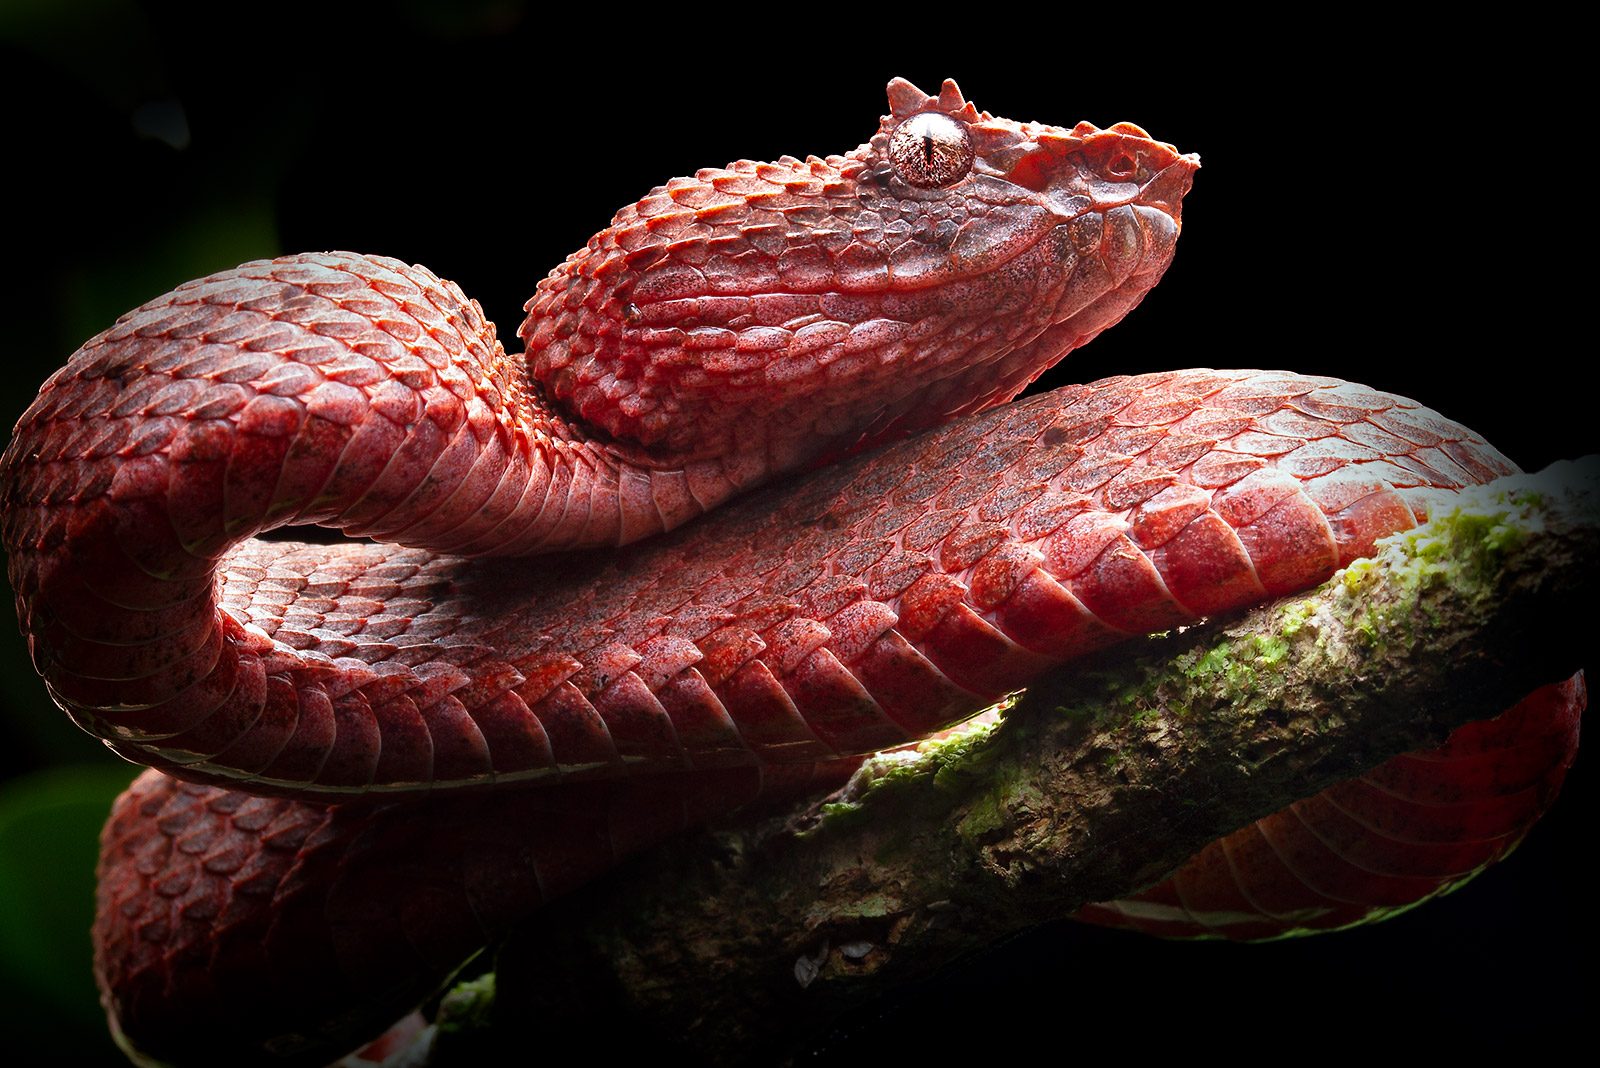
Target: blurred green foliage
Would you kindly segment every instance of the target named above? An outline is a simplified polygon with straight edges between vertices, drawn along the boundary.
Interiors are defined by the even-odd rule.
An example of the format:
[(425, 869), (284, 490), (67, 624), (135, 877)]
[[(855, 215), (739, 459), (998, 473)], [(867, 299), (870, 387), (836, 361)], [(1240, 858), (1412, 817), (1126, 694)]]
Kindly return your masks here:
[(109, 1037), (94, 985), (89, 930), (92, 923), (98, 834), (113, 799), (127, 786), (137, 770), (124, 764), (110, 767), (63, 767), (34, 772), (0, 785), (0, 1002), (8, 1019), (8, 1048), (15, 1049), (35, 1044), (56, 1063), (126, 1064)]

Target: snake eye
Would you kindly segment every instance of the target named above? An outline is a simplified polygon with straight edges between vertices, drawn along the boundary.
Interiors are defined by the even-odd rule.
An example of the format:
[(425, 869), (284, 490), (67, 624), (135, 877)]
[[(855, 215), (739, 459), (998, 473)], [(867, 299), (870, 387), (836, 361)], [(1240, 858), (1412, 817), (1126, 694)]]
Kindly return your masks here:
[(937, 112), (923, 112), (907, 119), (896, 128), (889, 141), (889, 156), (899, 176), (910, 185), (921, 188), (936, 188), (950, 185), (966, 177), (973, 167), (974, 151), (970, 137), (964, 126), (948, 116)]

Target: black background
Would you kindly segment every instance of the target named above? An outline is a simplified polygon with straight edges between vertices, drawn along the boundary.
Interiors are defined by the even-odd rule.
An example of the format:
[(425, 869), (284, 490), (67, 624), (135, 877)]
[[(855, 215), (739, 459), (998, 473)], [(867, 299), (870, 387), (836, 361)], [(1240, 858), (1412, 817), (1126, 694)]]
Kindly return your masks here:
[[(846, 152), (874, 132), (887, 78), (905, 75), (928, 91), (953, 76), (981, 110), (1062, 125), (1130, 121), (1202, 158), (1174, 267), (1134, 315), (1048, 376), (1046, 385), (1179, 366), (1266, 366), (1343, 376), (1413, 397), (1477, 429), (1527, 469), (1596, 450), (1594, 343), (1577, 332), (1578, 251), (1593, 223), (1578, 190), (1588, 161), (1564, 126), (1562, 60), (1530, 40), (1422, 23), (1402, 28), (1288, 27), (1128, 12), (1089, 27), (1073, 16), (815, 6), (768, 17), (711, 5), (548, 13), (519, 3), (397, 4), (370, 18), (338, 5), (280, 5), (251, 25), (201, 8), (102, 2), (10, 13), (0, 25), (10, 142), (4, 261), (6, 389), (0, 419), (10, 426), (50, 371), (119, 313), (192, 277), (281, 252), (341, 248), (399, 256), (459, 282), (510, 339), (536, 281), (625, 204), (669, 177), (735, 159)], [(1581, 985), (1563, 973), (1593, 956), (1579, 824), (1591, 808), (1580, 765), (1562, 802), (1515, 857), (1451, 898), (1371, 930), (1267, 947), (1169, 945), (1071, 928), (1045, 928), (817, 1036), (803, 1063), (850, 1064), (892, 1052), (921, 1057), (973, 1041), (1003, 1057), (1046, 1039), (1066, 1057), (1084, 1041), (1162, 1056), (1208, 1048), (1226, 1057), (1308, 1041), (1334, 1054), (1424, 1048), (1441, 1057), (1539, 1032), (1550, 1043), (1579, 1026)], [(97, 748), (51, 710), (17, 637), (1, 639), (3, 775), (96, 758)]]

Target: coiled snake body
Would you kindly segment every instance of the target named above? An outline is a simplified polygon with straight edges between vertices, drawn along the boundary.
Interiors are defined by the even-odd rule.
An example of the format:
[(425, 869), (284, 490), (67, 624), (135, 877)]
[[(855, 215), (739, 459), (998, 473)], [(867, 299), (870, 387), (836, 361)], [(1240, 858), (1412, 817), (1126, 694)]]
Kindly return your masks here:
[[(526, 358), (509, 362), (477, 305), (421, 267), (338, 252), (251, 263), (158, 297), (85, 345), (42, 390), (3, 458), (4, 534), (23, 627), (55, 701), (117, 752), (180, 777), (148, 772), (118, 802), (103, 840), (96, 963), (114, 1025), (152, 1057), (207, 1060), (224, 1037), (245, 1057), (321, 1059), (413, 1005), (473, 948), (630, 851), (756, 796), (837, 782), (848, 757), (903, 743), (954, 723), (1065, 660), (1119, 640), (1311, 585), (1425, 513), (1436, 494), (1514, 470), (1490, 445), (1411, 402), (1334, 380), (1274, 372), (1200, 370), (1109, 380), (1005, 405), (1046, 367), (1130, 311), (1170, 262), (1195, 161), (1124, 123), (1105, 130), (1011, 123), (976, 111), (950, 82), (933, 98), (898, 80), (877, 136), (847, 156), (732, 165), (658, 187), (540, 284), (522, 329)], [(1200, 924), (1245, 937), (1344, 923), (1446, 886), (1507, 850), (1548, 802), (1575, 745), (1581, 681), (1524, 706), (1539, 755), (1466, 843), (1391, 877), (1360, 901), (1263, 901), (1274, 876), (1212, 904), (1198, 888), (1209, 857), (1116, 914), (1185, 934)], [(326, 547), (253, 539), (288, 523), (320, 523), (374, 539)], [(812, 467), (818, 469), (665, 534), (742, 491)], [(1358, 784), (1334, 807), (1359, 813)]]

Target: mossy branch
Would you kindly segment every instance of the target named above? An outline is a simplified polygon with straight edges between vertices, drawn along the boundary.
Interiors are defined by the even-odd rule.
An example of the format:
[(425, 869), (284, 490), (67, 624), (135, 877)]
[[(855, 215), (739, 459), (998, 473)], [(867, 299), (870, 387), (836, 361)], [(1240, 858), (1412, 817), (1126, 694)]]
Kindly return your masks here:
[(798, 1021), (814, 1030), (854, 1004), (1029, 927), (1151, 883), (1216, 837), (1409, 749), (1436, 744), (1458, 724), (1496, 715), (1538, 686), (1570, 676), (1591, 652), (1586, 620), (1600, 590), (1600, 457), (1473, 490), (1454, 513), (1384, 542), (1378, 556), (1339, 573), (1321, 589), (1127, 650), (1118, 658), (1068, 670), (1027, 693), (1000, 723), (868, 762), (843, 792), (754, 821), (692, 834), (623, 869), (601, 887), (549, 909), (499, 956), (497, 1018), (521, 1028), (535, 1011), (542, 1031), (644, 1035), (725, 1064), (779, 1055)]

